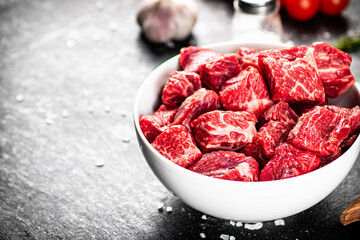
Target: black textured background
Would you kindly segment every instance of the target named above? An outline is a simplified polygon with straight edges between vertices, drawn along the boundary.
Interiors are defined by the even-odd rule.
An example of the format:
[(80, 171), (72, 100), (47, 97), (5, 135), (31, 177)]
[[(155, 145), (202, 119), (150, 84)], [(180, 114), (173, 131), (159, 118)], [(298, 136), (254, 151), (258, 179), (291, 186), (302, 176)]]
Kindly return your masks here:
[[(360, 163), (359, 158), (348, 176), (336, 190), (317, 205), (299, 214), (284, 219), (285, 226), (276, 226), (274, 222), (265, 222), (260, 230), (250, 230), (233, 222), (208, 216), (189, 207), (173, 196), (160, 184), (147, 165), (137, 144), (132, 121), (132, 108), (137, 89), (148, 74), (163, 61), (178, 53), (180, 47), (191, 44), (201, 45), (230, 39), (230, 24), (233, 11), (231, 1), (198, 0), (199, 18), (192, 35), (187, 41), (168, 46), (151, 44), (144, 39), (135, 19), (135, 11), (139, 1), (127, 0), (106, 0), (102, 1), (84, 0), (35, 0), (31, 1), (11, 0), (0, 0), (0, 239), (202, 239), (298, 239), (360, 239), (360, 222), (343, 227), (338, 220), (340, 214), (360, 193)], [(360, 31), (360, 1), (354, 0), (342, 16), (331, 18), (319, 15), (305, 24), (289, 19), (283, 11), (282, 17), (287, 39), (297, 44), (309, 44), (315, 41), (333, 42), (343, 34), (353, 31)], [(350, 54), (353, 58), (352, 71), (359, 82), (360, 76), (360, 51)], [(159, 204), (163, 204), (163, 211), (158, 211)]]

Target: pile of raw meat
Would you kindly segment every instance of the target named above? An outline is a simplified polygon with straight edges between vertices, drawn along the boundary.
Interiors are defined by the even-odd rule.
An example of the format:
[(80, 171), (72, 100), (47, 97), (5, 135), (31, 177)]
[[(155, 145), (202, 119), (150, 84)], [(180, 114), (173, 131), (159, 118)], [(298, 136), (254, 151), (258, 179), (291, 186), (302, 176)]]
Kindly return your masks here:
[(338, 97), (356, 82), (350, 71), (351, 56), (321, 41), (310, 46), (295, 46), (287, 49), (258, 51), (247, 48), (240, 48), (236, 54), (220, 54), (209, 49), (191, 46), (181, 49), (179, 61), (182, 68), (170, 75), (162, 92), (162, 105), (151, 115), (141, 115), (139, 121), (143, 134), (157, 151), (171, 161), (194, 172), (217, 178), (240, 181), (264, 181), (288, 178), (304, 174), (329, 164), (349, 148), (358, 136), (360, 127), (360, 107), (356, 106), (350, 109), (327, 104), (327, 100)]

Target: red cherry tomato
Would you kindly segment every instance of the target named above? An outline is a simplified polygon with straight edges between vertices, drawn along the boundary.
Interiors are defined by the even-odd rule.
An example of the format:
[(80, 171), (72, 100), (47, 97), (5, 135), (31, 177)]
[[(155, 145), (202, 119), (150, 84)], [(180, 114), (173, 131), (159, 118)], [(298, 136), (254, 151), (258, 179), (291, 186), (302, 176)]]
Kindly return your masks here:
[(321, 0), (321, 4), (320, 9), (323, 14), (330, 15), (330, 16), (339, 15), (347, 6), (350, 1), (351, 0)]
[(280, 8), (285, 8), (285, 0), (279, 0), (280, 6)]
[(310, 19), (314, 17), (320, 8), (320, 0), (285, 0), (285, 7), (287, 12), (289, 16), (297, 20), (301, 21), (305, 21)]

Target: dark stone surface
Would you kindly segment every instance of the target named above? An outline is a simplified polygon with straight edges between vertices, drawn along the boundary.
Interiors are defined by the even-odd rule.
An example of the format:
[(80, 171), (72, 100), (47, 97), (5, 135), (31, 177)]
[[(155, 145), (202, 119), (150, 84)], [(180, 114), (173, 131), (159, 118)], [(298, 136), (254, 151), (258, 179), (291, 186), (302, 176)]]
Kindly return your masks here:
[[(275, 226), (274, 222), (265, 222), (261, 229), (252, 231), (242, 227), (233, 226), (233, 222), (208, 216), (187, 206), (167, 191), (156, 178), (147, 165), (137, 144), (132, 121), (132, 107), (137, 90), (144, 79), (156, 66), (177, 53), (180, 47), (190, 44), (201, 45), (230, 39), (230, 24), (233, 11), (231, 1), (199, 1), (199, 19), (189, 40), (171, 46), (155, 45), (146, 41), (136, 23), (135, 12), (138, 1), (36, 0), (32, 1), (0, 0), (0, 208), (0, 239), (200, 239), (202, 232), (207, 239), (229, 238), (236, 239), (356, 239), (360, 236), (360, 222), (343, 227), (338, 220), (340, 214), (360, 193), (360, 163), (359, 158), (348, 176), (335, 191), (317, 205), (299, 214), (284, 219), (285, 226)], [(286, 36), (296, 44), (309, 44), (314, 41), (334, 41), (341, 35), (350, 31), (360, 31), (360, 2), (354, 0), (342, 16), (331, 18), (319, 15), (308, 23), (295, 22), (282, 13)], [(360, 79), (360, 51), (351, 54), (353, 58), (352, 70), (356, 79)], [(164, 204), (164, 212), (157, 211), (160, 203)], [(165, 211), (168, 206), (172, 207), (172, 213)]]

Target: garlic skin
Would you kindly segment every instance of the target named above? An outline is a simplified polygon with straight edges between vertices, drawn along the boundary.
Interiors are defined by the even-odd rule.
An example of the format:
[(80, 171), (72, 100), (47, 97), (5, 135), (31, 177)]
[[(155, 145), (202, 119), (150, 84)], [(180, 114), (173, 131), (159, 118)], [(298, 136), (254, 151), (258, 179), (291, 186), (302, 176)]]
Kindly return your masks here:
[(183, 40), (189, 36), (196, 22), (197, 16), (197, 10), (195, 2), (192, 0), (143, 0), (138, 7), (137, 16), (137, 21), (147, 38), (151, 41), (157, 43), (166, 43), (175, 40), (179, 41)]

